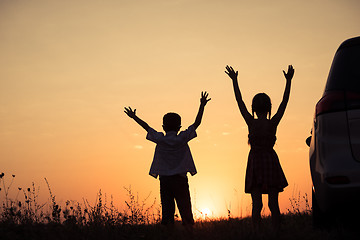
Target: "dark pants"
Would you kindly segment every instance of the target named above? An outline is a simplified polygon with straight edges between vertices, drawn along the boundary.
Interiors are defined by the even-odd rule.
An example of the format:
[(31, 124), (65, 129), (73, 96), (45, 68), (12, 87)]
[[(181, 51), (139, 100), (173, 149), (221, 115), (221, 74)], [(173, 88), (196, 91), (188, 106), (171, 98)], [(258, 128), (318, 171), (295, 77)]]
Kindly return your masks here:
[(188, 178), (178, 175), (171, 176), (160, 176), (160, 190), (162, 209), (162, 224), (166, 225), (170, 223), (170, 224), (174, 224), (175, 204), (175, 199), (184, 225), (189, 224), (194, 224), (193, 214), (192, 213), (190, 195), (188, 182)]

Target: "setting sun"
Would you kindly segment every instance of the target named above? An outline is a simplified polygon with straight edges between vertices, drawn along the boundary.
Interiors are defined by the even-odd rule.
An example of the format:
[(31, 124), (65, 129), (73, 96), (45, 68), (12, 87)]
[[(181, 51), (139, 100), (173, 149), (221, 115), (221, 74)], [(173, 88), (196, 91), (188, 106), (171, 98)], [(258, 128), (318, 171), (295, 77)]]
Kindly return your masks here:
[(209, 208), (203, 208), (203, 210), (201, 211), (204, 216), (207, 217), (211, 217), (211, 212)]

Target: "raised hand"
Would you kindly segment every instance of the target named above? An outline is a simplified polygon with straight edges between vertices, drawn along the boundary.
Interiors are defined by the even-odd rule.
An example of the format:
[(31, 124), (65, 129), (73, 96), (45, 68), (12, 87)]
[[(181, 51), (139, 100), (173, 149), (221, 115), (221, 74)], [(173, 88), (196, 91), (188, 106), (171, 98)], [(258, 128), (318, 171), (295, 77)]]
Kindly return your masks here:
[(124, 110), (125, 108), (124, 112), (131, 118), (135, 118), (136, 116), (136, 109), (132, 110), (131, 107), (126, 108), (125, 106)]
[(233, 80), (237, 80), (238, 75), (238, 71), (235, 72), (235, 71), (232, 67), (227, 65), (226, 68), (227, 71), (224, 72)]
[(201, 92), (200, 105), (198, 113), (193, 124), (196, 130), (198, 126), (199, 126), (202, 120), (203, 115), (206, 103), (212, 99), (207, 97), (210, 95), (205, 91), (203, 92)]
[(293, 77), (294, 73), (294, 69), (292, 65), (289, 65), (288, 67), (288, 71), (287, 73), (283, 70), (284, 75), (287, 81), (291, 81)]
[(283, 96), (283, 99), (279, 106), (279, 107), (276, 113), (272, 118), (273, 123), (277, 125), (278, 125), (284, 114), (287, 104), (289, 100), (291, 86), (292, 80), (294, 73), (294, 69), (292, 65), (289, 65), (288, 68), (288, 72), (283, 71), (284, 75), (286, 79), (286, 84)]
[(211, 98), (208, 99), (209, 93), (207, 93), (206, 91), (201, 93), (201, 97), (200, 101), (201, 105), (205, 106), (207, 103), (207, 102), (211, 100)]

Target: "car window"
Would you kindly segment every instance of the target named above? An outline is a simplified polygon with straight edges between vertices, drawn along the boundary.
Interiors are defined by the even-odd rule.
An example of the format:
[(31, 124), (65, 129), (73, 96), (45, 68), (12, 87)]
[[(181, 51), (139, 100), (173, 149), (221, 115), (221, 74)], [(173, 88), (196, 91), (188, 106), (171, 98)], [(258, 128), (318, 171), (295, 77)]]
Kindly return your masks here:
[(345, 47), (340, 47), (335, 55), (330, 71), (326, 86), (325, 91), (341, 90), (355, 92), (360, 92), (360, 45), (360, 41), (358, 41), (359, 44)]

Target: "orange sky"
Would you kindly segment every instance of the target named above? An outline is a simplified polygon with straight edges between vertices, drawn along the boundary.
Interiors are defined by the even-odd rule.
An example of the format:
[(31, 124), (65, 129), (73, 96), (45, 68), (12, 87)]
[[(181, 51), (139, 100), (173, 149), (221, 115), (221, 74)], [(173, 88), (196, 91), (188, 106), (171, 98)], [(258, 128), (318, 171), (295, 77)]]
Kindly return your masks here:
[(194, 210), (208, 208), (214, 216), (227, 216), (227, 206), (235, 216), (249, 215), (251, 207), (250, 195), (244, 195), (244, 178), (248, 151), (246, 126), (238, 111), (230, 80), (224, 72), (227, 63), (239, 71), (239, 82), (245, 102), (249, 108), (252, 97), (258, 92), (267, 92), (273, 100), (273, 113), (281, 100), (285, 82), (282, 72), (291, 63), (295, 70), (289, 105), (278, 129), (276, 149), (290, 186), (280, 195), (280, 206), (283, 213), (290, 207), (289, 197), (310, 193), (311, 181), (308, 164), (308, 149), (304, 142), (310, 131), (315, 103), (321, 96), (334, 53), (343, 40), (360, 34), (360, 2), (355, 0), (333, 1), (304, 1), (164, 0), (51, 1), (47, 0), (19, 1), (0, 0), (0, 172), (16, 175), (14, 187), (28, 187), (33, 182), (40, 187), (40, 195), (46, 200), (48, 193), (43, 177), (46, 177), (59, 201), (87, 199), (94, 202), (98, 190), (113, 196), (116, 201), (123, 202), (126, 193), (122, 187), (131, 185), (133, 190), (145, 198), (150, 192), (153, 198), (159, 198), (159, 182), (148, 175), (154, 149), (153, 143), (145, 140), (146, 132), (123, 113), (123, 107), (129, 105), (137, 109), (138, 115), (154, 128), (161, 131), (162, 115), (170, 111), (178, 112), (182, 116), (184, 128), (193, 123), (198, 107), (201, 90), (209, 91), (212, 100), (206, 107), (202, 124), (198, 129), (198, 137), (189, 143), (199, 174), (189, 178)]

